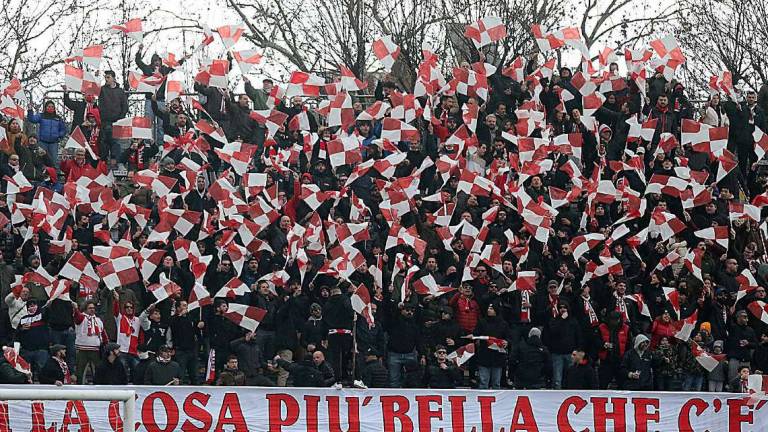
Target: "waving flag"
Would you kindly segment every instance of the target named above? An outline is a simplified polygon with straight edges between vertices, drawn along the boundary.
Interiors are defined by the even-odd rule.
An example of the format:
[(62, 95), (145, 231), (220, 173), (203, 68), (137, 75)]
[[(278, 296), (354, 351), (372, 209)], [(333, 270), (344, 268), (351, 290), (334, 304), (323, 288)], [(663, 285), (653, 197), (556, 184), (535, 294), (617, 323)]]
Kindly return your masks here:
[(138, 43), (142, 43), (143, 41), (142, 20), (139, 18), (129, 19), (129, 21), (123, 25), (115, 25), (111, 26), (111, 30), (116, 33), (123, 33), (127, 36), (134, 40)]
[(480, 48), (493, 42), (503, 39), (507, 34), (507, 28), (499, 17), (489, 16), (481, 19), (476, 22), (465, 27), (465, 31), (464, 35), (468, 38), (472, 40), (476, 48)]

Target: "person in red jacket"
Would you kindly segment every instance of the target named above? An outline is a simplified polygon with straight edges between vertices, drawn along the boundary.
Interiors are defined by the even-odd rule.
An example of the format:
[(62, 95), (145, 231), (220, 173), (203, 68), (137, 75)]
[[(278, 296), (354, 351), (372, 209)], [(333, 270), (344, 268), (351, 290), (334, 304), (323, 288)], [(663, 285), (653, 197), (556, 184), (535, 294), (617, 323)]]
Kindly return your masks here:
[(658, 346), (662, 338), (668, 338), (670, 342), (674, 344), (676, 340), (674, 336), (677, 331), (674, 326), (671, 313), (669, 310), (664, 310), (661, 316), (657, 317), (652, 324), (651, 330), (650, 349), (653, 350)]
[(629, 327), (622, 322), (622, 318), (620, 312), (616, 311), (611, 311), (608, 315), (608, 322), (600, 324), (599, 329), (602, 342), (602, 347), (598, 355), (600, 361), (599, 374), (599, 383), (600, 389), (607, 389), (610, 384), (615, 378), (620, 389), (623, 378), (620, 373), (620, 365), (628, 344), (629, 338)]
[(456, 319), (461, 329), (467, 334), (472, 334), (477, 325), (480, 314), (480, 308), (478, 303), (473, 296), (472, 286), (464, 282), (459, 289), (458, 293), (452, 297), (449, 303), (454, 310)]
[[(66, 181), (71, 182), (77, 181), (81, 177), (87, 172), (94, 170), (94, 167), (86, 162), (86, 150), (81, 148), (75, 150), (74, 157), (75, 158), (62, 161), (60, 167), (65, 176)], [(106, 174), (106, 166), (101, 160), (96, 166), (95, 170), (103, 174)]]

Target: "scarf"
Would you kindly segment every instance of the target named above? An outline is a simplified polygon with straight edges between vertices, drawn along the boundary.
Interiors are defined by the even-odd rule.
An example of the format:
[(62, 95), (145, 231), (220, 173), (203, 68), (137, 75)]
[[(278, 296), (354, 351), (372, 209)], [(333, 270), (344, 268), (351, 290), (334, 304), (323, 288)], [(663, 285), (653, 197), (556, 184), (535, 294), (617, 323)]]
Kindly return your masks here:
[(521, 293), (522, 302), (521, 304), (520, 321), (526, 323), (530, 322), (530, 307), (525, 307), (521, 305), (525, 303), (530, 304), (530, 292), (524, 289)]
[(157, 356), (156, 359), (158, 363), (166, 364), (170, 362), (171, 360), (170, 358), (166, 359), (160, 356)]
[(132, 316), (122, 315), (122, 319), (120, 321), (120, 326), (119, 331), (123, 334), (130, 337), (133, 333), (133, 329), (132, 325), (136, 317)]
[(226, 106), (226, 95), (224, 90), (222, 89), (218, 89), (221, 95), (220, 104), (220, 105), (219, 109), (221, 114), (225, 114), (227, 113)]
[(591, 327), (594, 327), (600, 324), (592, 305), (589, 296), (586, 297), (582, 296), (584, 307), (584, 311), (585, 315), (589, 317), (589, 322)]
[(549, 300), (549, 305), (553, 318), (556, 318), (558, 315), (558, 309), (557, 305), (558, 305), (559, 296), (557, 295), (552, 295), (550, 294), (548, 298)]
[(62, 360), (57, 357), (54, 357), (54, 358), (58, 364), (62, 371), (64, 376), (64, 379), (63, 383), (66, 384), (72, 384), (71, 376), (66, 362)]
[(629, 323), (630, 321), (627, 308), (625, 301), (625, 296), (620, 296), (614, 291), (614, 296), (616, 299), (616, 311), (620, 312), (625, 323)]
[(99, 141), (100, 129), (98, 125), (93, 125), (91, 129), (91, 134), (88, 143), (91, 149), (96, 156), (99, 156), (99, 151), (98, 149), (99, 145)]
[(98, 318), (94, 315), (95, 316), (90, 316), (86, 315), (85, 318), (87, 325), (87, 336), (100, 336), (102, 331), (102, 330), (97, 321)]

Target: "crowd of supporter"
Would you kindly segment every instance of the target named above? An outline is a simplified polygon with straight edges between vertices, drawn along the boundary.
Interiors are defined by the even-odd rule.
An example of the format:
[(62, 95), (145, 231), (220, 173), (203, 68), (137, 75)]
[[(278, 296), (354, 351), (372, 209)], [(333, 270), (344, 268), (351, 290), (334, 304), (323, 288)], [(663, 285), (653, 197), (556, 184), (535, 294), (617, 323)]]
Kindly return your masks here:
[[(307, 109), (303, 96), (283, 97), (269, 78), (258, 89), (245, 77), (245, 94), (197, 83), (194, 98), (165, 99), (165, 82), (146, 96), (146, 116), (153, 122), (152, 139), (117, 139), (115, 122), (128, 116), (128, 94), (107, 70), (98, 97), (65, 91), (64, 102), (73, 119), (69, 125), (51, 100), (21, 119), (4, 116), (5, 139), (0, 147), (2, 182), (0, 253), (2, 383), (195, 385), (324, 386), (470, 388), (746, 391), (746, 376), (768, 372), (768, 311), (765, 307), (767, 271), (763, 211), (768, 174), (760, 165), (760, 131), (767, 130), (768, 86), (718, 94), (696, 107), (688, 98), (684, 84), (654, 68), (643, 90), (613, 62), (602, 76), (601, 107), (589, 106), (582, 74), (565, 67), (548, 75), (536, 61), (527, 62), (522, 82), (484, 65), (463, 64), (453, 77), (487, 73), (487, 96), (474, 84), (414, 98), (389, 74), (369, 86), (376, 104), (352, 97), (351, 122), (328, 128), (328, 112)], [(686, 119), (706, 133), (727, 126), (727, 136), (682, 144)], [(173, 73), (157, 54), (145, 65), (142, 45), (134, 60), (146, 77)], [(416, 129), (400, 141), (380, 139), (393, 116)], [(139, 279), (125, 284), (125, 273), (115, 267), (127, 255)], [(29, 363), (30, 372), (21, 371), (19, 356)], [(124, 170), (128, 178), (114, 180), (112, 173)]]

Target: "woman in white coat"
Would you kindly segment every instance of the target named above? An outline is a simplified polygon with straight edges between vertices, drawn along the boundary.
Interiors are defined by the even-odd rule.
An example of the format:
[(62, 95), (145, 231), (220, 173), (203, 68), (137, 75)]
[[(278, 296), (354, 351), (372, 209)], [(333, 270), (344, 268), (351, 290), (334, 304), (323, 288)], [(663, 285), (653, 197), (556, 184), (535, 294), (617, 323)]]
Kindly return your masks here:
[(729, 120), (723, 108), (720, 103), (720, 98), (719, 94), (713, 94), (710, 98), (706, 105), (702, 107), (699, 122), (715, 127), (725, 127), (729, 126)]

